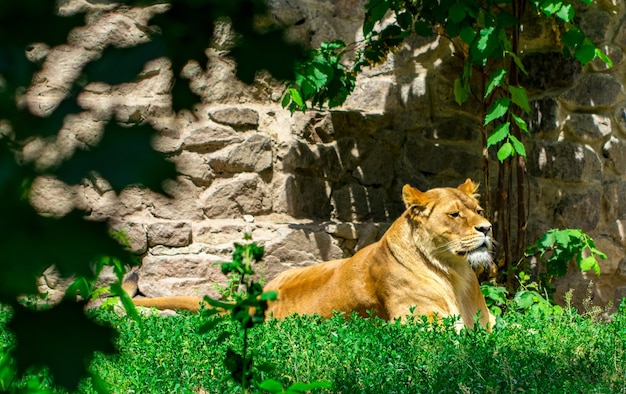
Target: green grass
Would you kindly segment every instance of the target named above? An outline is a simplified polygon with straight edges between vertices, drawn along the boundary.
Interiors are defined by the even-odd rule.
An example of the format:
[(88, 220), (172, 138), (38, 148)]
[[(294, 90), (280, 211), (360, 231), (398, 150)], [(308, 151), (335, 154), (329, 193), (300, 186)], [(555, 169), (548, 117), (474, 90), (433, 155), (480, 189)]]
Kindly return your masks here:
[[(327, 392), (344, 393), (626, 393), (626, 305), (622, 307), (611, 323), (596, 322), (567, 309), (561, 317), (539, 318), (530, 314), (508, 313), (497, 329), (490, 334), (480, 330), (457, 333), (446, 325), (433, 326), (420, 322), (402, 325), (371, 319), (356, 318), (347, 320), (339, 316), (326, 320), (313, 317), (290, 318), (282, 322), (273, 321), (252, 330), (250, 338), (255, 356), (256, 373), (260, 379), (273, 378), (286, 385), (296, 382), (329, 381), (333, 385)], [(223, 362), (227, 348), (239, 346), (239, 338), (233, 323), (222, 323), (207, 335), (197, 335), (197, 330), (207, 319), (193, 315), (162, 317), (154, 315), (142, 317), (142, 327), (132, 320), (105, 312), (97, 312), (97, 318), (114, 325), (121, 332), (118, 340), (119, 354), (112, 356), (97, 355), (92, 366), (97, 375), (112, 385), (112, 393), (228, 393), (241, 391), (229, 378)], [(82, 392), (92, 392), (90, 378), (81, 385)], [(4, 344), (10, 338), (2, 333), (0, 340)], [(5, 312), (0, 321), (6, 320)]]

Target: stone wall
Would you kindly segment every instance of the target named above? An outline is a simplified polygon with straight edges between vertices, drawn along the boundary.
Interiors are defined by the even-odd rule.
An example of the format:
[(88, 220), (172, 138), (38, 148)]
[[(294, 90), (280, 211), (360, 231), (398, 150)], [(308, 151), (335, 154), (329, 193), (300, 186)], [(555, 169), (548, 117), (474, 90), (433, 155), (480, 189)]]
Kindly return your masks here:
[[(112, 116), (124, 123), (150, 122), (160, 133), (153, 146), (175, 162), (180, 175), (165, 185), (174, 198), (167, 198), (139, 188), (130, 188), (117, 195), (104, 180), (88, 181), (73, 189), (55, 179), (41, 178), (35, 184), (31, 202), (44, 213), (60, 215), (77, 206), (89, 209), (91, 218), (109, 220), (112, 228), (126, 231), (133, 251), (142, 258), (139, 288), (147, 296), (178, 294), (216, 296), (215, 284), (224, 280), (216, 263), (229, 258), (233, 242), (240, 241), (245, 231), (266, 246), (266, 258), (261, 272), (267, 279), (286, 268), (346, 256), (379, 238), (403, 209), (399, 190), (406, 182), (422, 189), (457, 185), (467, 177), (482, 180), (482, 147), (478, 128), (480, 108), (471, 100), (461, 107), (454, 102), (453, 83), (462, 66), (452, 57), (449, 43), (439, 38), (412, 37), (384, 64), (360, 75), (355, 92), (340, 110), (290, 114), (279, 106), (280, 90), (272, 79), (262, 77), (251, 87), (234, 80), (234, 66), (223, 48), (228, 36), (227, 26), (218, 26), (226, 34), (209, 45), (207, 67), (189, 64), (184, 71), (202, 100), (191, 112), (172, 114), (169, 93), (173, 77), (167, 59), (147, 63), (137, 82), (111, 86), (100, 83), (87, 85), (79, 100), (84, 112), (69, 119), (55, 142), (35, 140), (25, 148), (26, 157), (45, 165), (71, 153), (77, 146), (99, 138), (105, 121)], [(530, 196), (529, 240), (552, 227), (578, 227), (590, 233), (609, 258), (601, 263), (602, 275), (573, 273), (559, 283), (559, 295), (573, 286), (579, 299), (584, 296), (588, 282), (593, 279), (595, 303), (618, 302), (626, 293), (626, 207), (626, 99), (624, 95), (626, 35), (626, 8), (622, 0), (599, 0), (596, 7), (577, 10), (582, 28), (612, 57), (615, 67), (609, 70), (597, 62), (586, 68), (545, 50), (552, 47), (553, 31), (534, 15), (527, 15), (523, 36), (524, 54), (533, 109), (530, 120), (533, 137), (527, 141)], [(65, 47), (33, 46), (32, 57), (45, 63), (26, 99), (33, 110), (44, 113), (58, 103), (64, 89), (71, 85), (81, 68), (108, 45), (130, 46), (146, 39), (142, 29), (153, 14), (164, 12), (163, 6), (109, 11), (110, 6), (79, 0), (66, 2), (61, 12), (70, 13), (77, 8), (88, 8), (88, 26), (74, 31)], [(338, 38), (350, 43), (358, 38), (365, 0), (271, 0), (274, 19), (290, 26), (290, 36), (312, 45)]]

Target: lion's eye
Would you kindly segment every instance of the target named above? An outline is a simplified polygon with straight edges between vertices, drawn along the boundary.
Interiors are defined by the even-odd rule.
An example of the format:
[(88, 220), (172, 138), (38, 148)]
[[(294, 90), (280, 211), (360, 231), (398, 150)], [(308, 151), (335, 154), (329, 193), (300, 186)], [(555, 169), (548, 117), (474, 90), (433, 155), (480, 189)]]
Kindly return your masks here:
[(461, 216), (459, 212), (453, 212), (448, 215), (452, 218), (459, 218)]
[(477, 212), (480, 216), (484, 216), (485, 212), (483, 209), (478, 209)]

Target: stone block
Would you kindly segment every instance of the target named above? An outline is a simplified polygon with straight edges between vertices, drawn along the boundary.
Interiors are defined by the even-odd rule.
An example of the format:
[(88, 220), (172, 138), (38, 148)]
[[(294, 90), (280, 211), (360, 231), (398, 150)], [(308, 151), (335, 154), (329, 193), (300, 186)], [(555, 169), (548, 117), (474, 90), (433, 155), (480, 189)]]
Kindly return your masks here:
[(581, 65), (577, 60), (571, 58), (567, 59), (559, 52), (550, 52), (546, 53), (530, 53), (524, 56), (522, 60), (524, 66), (527, 71), (527, 74), (520, 73), (520, 81), (522, 85), (527, 87), (529, 91), (543, 91), (561, 88), (569, 87), (576, 79), (581, 70)]
[(206, 125), (203, 127), (198, 127), (189, 131), (187, 136), (183, 140), (182, 148), (191, 151), (210, 152), (215, 151), (231, 144), (243, 142), (244, 139), (241, 135), (231, 128), (222, 126), (216, 126)]
[(394, 124), (394, 117), (384, 113), (364, 113), (361, 109), (352, 111), (333, 111), (330, 113), (332, 120), (334, 131), (336, 135), (336, 139), (347, 136), (362, 135), (369, 135), (374, 132), (386, 128), (391, 128)]
[(529, 103), (531, 111), (528, 115), (524, 114), (524, 118), (528, 125), (529, 130), (532, 134), (539, 133), (548, 133), (557, 129), (558, 125), (558, 120), (557, 116), (558, 108), (558, 102), (553, 98), (542, 98), (544, 99), (533, 100)]
[(112, 231), (120, 232), (127, 243), (126, 248), (132, 253), (138, 255), (144, 254), (148, 248), (146, 225), (142, 223), (115, 220), (111, 225)]
[(616, 173), (620, 175), (626, 175), (626, 146), (625, 142), (621, 139), (614, 136), (611, 136), (607, 142), (603, 145), (602, 150), (604, 157), (608, 158), (612, 164), (612, 166)]
[(331, 201), (333, 208), (332, 217), (342, 221), (349, 222), (353, 221), (380, 220), (385, 221), (396, 215), (395, 214), (397, 206), (388, 198), (385, 190), (378, 187), (368, 187), (357, 184), (348, 184), (340, 188), (333, 190), (331, 197)]
[(292, 133), (312, 144), (323, 143), (329, 143), (335, 139), (335, 128), (330, 114), (323, 112), (311, 112), (304, 115), (299, 115), (300, 119), (292, 124)]
[(75, 208), (77, 195), (76, 190), (63, 182), (53, 177), (47, 176), (41, 176), (34, 179), (28, 198), (30, 203), (37, 212), (44, 216), (61, 217), (69, 213)]
[(387, 189), (391, 184), (394, 177), (396, 157), (390, 152), (377, 145), (371, 150), (367, 156), (356, 168), (351, 175), (360, 182), (360, 184), (368, 186), (381, 186)]
[(461, 116), (457, 116), (452, 118), (446, 118), (436, 122), (435, 124), (424, 128), (423, 132), (426, 138), (434, 140), (450, 140), (454, 141), (459, 140), (471, 140), (479, 137), (479, 129), (480, 121), (476, 119), (472, 119)]
[(600, 221), (602, 201), (602, 193), (599, 188), (594, 188), (575, 193), (571, 193), (565, 192), (562, 196), (555, 209), (555, 219), (556, 227), (567, 228), (578, 228), (586, 232), (588, 232), (596, 228)]
[(258, 128), (259, 122), (259, 116), (258, 112), (249, 108), (231, 107), (229, 108), (221, 109), (209, 112), (209, 116), (214, 122), (230, 126), (237, 130), (249, 130)]
[(316, 148), (319, 155), (319, 159), (316, 164), (317, 175), (331, 181), (339, 181), (343, 176), (347, 174), (348, 165), (352, 165), (357, 161), (354, 156), (360, 154), (355, 147), (356, 142), (351, 139), (342, 139), (342, 143), (337, 142), (328, 144), (319, 144)]
[(329, 219), (331, 210), (329, 194), (329, 187), (326, 181), (319, 178), (302, 175), (288, 175), (285, 180), (283, 193), (286, 203), (286, 210), (288, 214), (296, 218)]
[[(357, 77), (357, 83), (353, 92), (347, 99), (342, 108), (347, 109), (352, 109), (371, 112), (383, 113), (389, 109), (398, 109), (402, 108), (396, 86), (394, 80), (388, 76), (380, 76), (367, 78), (361, 77)], [(376, 91), (376, 95), (371, 93)]]
[(202, 188), (198, 187), (192, 180), (182, 176), (178, 176), (176, 180), (167, 180), (164, 184), (165, 195), (156, 193), (146, 190), (142, 190), (142, 197), (139, 202), (141, 204), (140, 210), (149, 212), (154, 218), (170, 220), (199, 220), (203, 218), (203, 212), (198, 200)]
[(614, 42), (620, 46), (623, 50), (626, 50), (626, 24), (622, 23), (614, 39)]
[(244, 214), (257, 215), (266, 214), (270, 212), (272, 208), (272, 202), (266, 186), (260, 176), (254, 173), (241, 173), (229, 179), (216, 180), (211, 186), (201, 194), (200, 201), (204, 214), (208, 218), (229, 218), (240, 217)]
[(602, 164), (596, 152), (590, 147), (586, 145), (566, 141), (554, 142), (535, 140), (532, 144), (527, 157), (527, 166), (529, 174), (536, 177), (569, 181), (580, 181), (590, 179), (600, 180), (602, 176)]
[(574, 86), (574, 87), (563, 93), (560, 97), (563, 103), (574, 110), (585, 111), (590, 111), (615, 105), (623, 91), (623, 87), (619, 80), (608, 74), (585, 74)]
[[(608, 182), (603, 185), (604, 194), (604, 198), (606, 202), (606, 215), (613, 220), (621, 220), (626, 219), (626, 182), (621, 180), (617, 180)], [(626, 226), (619, 231), (622, 233), (622, 238), (626, 238)]]
[(402, 131), (394, 129), (382, 129), (371, 134), (371, 137), (375, 140), (377, 144), (381, 144), (389, 147), (389, 149), (395, 153), (399, 153), (401, 148), (404, 144), (406, 137), (406, 133)]
[(279, 234), (272, 240), (268, 240), (265, 245), (265, 261), (275, 266), (274, 269), (283, 270), (287, 268), (310, 265), (318, 262), (343, 258), (343, 252), (331, 235), (326, 232), (322, 227), (313, 224), (309, 225), (305, 224), (304, 225), (292, 224), (289, 228), (281, 230)]
[(602, 139), (611, 133), (612, 131), (610, 118), (595, 114), (580, 114), (572, 113), (567, 116), (564, 124), (565, 130), (575, 137), (585, 142), (593, 142)]
[(291, 143), (287, 152), (283, 158), (283, 163), (284, 169), (290, 172), (297, 169), (307, 169), (313, 167), (316, 163), (318, 158), (317, 153), (317, 149), (312, 147), (308, 144), (300, 140), (296, 140)]
[(221, 272), (221, 268), (218, 263), (224, 260), (222, 257), (203, 254), (199, 255), (182, 255), (160, 256), (149, 255), (144, 258), (142, 266), (139, 270), (138, 288), (141, 293), (148, 297), (174, 296), (179, 295), (203, 297), (207, 295), (213, 298), (218, 298), (219, 294), (215, 289), (215, 284), (224, 283), (226, 278)]
[(261, 134), (254, 134), (245, 141), (231, 148), (227, 154), (211, 157), (208, 161), (211, 169), (217, 173), (263, 172), (272, 169), (273, 162), (272, 141), (268, 136)]
[(192, 242), (192, 230), (190, 222), (155, 222), (149, 224), (147, 227), (147, 232), (148, 246), (153, 247), (159, 245), (171, 247), (180, 247), (190, 245)]
[(328, 223), (324, 225), (325, 231), (330, 234), (336, 237), (345, 239), (354, 240), (358, 239), (357, 229), (353, 223)]
[(171, 159), (175, 163), (177, 171), (182, 175), (190, 177), (194, 182), (207, 185), (214, 179), (215, 175), (209, 166), (207, 157), (196, 152), (186, 151), (181, 151), (180, 154)]
[(455, 176), (460, 177), (467, 176), (477, 170), (482, 170), (483, 164), (483, 159), (481, 155), (481, 150), (473, 149), (469, 146), (460, 144), (446, 144), (442, 142), (427, 141), (422, 139), (419, 135), (409, 135), (405, 144), (401, 159), (409, 171), (417, 171), (430, 174), (440, 174), (445, 172), (449, 176)]
[(619, 105), (617, 105), (614, 111), (613, 121), (623, 133), (626, 133), (626, 103), (623, 102)]
[(587, 38), (591, 39), (594, 43), (598, 44), (604, 41), (607, 33), (607, 28), (611, 23), (611, 15), (606, 11), (595, 8), (591, 8), (580, 14), (579, 18), (580, 18), (579, 26)]

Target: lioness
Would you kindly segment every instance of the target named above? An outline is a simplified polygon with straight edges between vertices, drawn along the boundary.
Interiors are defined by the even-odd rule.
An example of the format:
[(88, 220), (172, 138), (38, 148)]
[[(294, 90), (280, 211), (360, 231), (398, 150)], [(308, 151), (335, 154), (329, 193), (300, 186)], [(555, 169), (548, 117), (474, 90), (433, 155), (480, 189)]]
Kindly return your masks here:
[[(457, 188), (436, 188), (423, 192), (408, 185), (403, 186), (402, 197), (407, 209), (390, 227), (379, 241), (364, 248), (349, 258), (325, 262), (306, 267), (290, 269), (280, 274), (265, 286), (265, 291), (278, 290), (278, 299), (269, 304), (268, 315), (281, 319), (291, 314), (317, 314), (327, 318), (337, 311), (369, 316), (368, 310), (383, 319), (392, 320), (399, 318), (404, 321), (409, 314), (425, 315), (432, 319), (460, 315), (457, 327), (473, 328), (477, 314), (483, 327), (490, 329), (495, 321), (488, 309), (472, 266), (487, 265), (492, 261), (491, 224), (484, 216), (476, 195), (478, 185), (468, 179)], [(137, 305), (176, 309), (199, 310), (202, 300), (191, 297), (164, 297), (166, 298), (135, 300)]]

